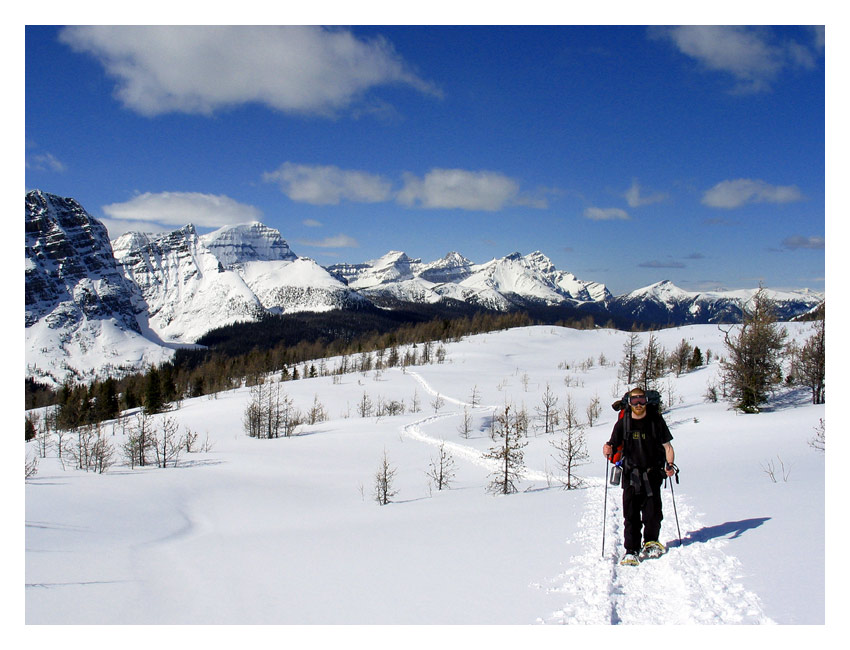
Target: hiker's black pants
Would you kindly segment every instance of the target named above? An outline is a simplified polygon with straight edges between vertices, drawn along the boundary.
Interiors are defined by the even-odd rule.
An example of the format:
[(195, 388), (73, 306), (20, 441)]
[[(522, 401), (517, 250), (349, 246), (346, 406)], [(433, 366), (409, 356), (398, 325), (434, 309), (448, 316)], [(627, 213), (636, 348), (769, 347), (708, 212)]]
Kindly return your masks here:
[[(624, 531), (624, 545), (626, 550), (637, 552), (642, 548), (641, 532), (643, 527), (643, 542), (658, 541), (663, 517), (662, 509), (661, 488), (663, 480), (663, 473), (656, 471), (649, 471), (647, 476), (649, 486), (645, 480), (638, 486), (628, 481), (625, 473), (623, 477), (624, 484), (623, 493)], [(648, 495), (649, 490), (652, 494)]]

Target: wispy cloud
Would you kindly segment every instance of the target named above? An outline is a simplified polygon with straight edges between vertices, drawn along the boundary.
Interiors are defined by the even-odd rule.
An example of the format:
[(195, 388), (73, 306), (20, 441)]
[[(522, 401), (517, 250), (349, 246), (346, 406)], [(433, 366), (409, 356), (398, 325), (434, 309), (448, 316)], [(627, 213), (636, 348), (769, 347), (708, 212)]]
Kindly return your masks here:
[(624, 195), (627, 201), (628, 205), (632, 208), (642, 207), (648, 205), (661, 202), (668, 198), (668, 194), (657, 192), (646, 194), (642, 194), (642, 189), (637, 180), (638, 179), (634, 179), (631, 186)]
[(25, 167), (30, 170), (41, 171), (64, 172), (67, 166), (50, 152), (43, 153), (37, 153), (27, 154), (25, 158)]
[(603, 220), (627, 220), (631, 218), (625, 210), (618, 208), (607, 208), (589, 207), (584, 210), (584, 217), (589, 219), (598, 221)]
[(355, 248), (360, 246), (357, 240), (347, 235), (340, 233), (340, 234), (320, 240), (300, 240), (299, 244), (310, 247), (327, 248)]
[(265, 181), (278, 183), (284, 193), (292, 200), (317, 205), (337, 205), (343, 200), (358, 202), (371, 203), (387, 201), (391, 196), (391, 183), (381, 176), (358, 170), (344, 170), (332, 165), (309, 165), (286, 162), (274, 172), (267, 172), (262, 176)]
[(824, 250), (825, 248), (825, 238), (817, 236), (807, 237), (799, 235), (794, 235), (783, 240), (782, 245), (785, 249), (794, 250), (803, 249)]
[(105, 220), (112, 239), (129, 230), (156, 231), (183, 226), (191, 223), (200, 227), (218, 227), (258, 220), (262, 217), (261, 211), (253, 206), (240, 203), (226, 196), (187, 192), (165, 192), (156, 194), (150, 193), (139, 194), (126, 202), (105, 205), (102, 209), (109, 219)]
[(671, 41), (679, 51), (695, 60), (706, 69), (729, 74), (736, 80), (732, 91), (749, 93), (768, 91), (783, 71), (791, 69), (809, 69), (814, 67), (823, 51), (824, 38), (822, 29), (812, 30), (807, 43), (785, 38), (779, 39), (771, 29), (763, 27), (721, 26), (680, 26), (676, 27), (656, 27), (649, 29), (650, 36)]
[(363, 104), (365, 92), (386, 84), (406, 85), (426, 95), (439, 96), (441, 91), (433, 84), (419, 77), (386, 39), (361, 40), (345, 29), (329, 29), (311, 26), (74, 26), (61, 30), (60, 40), (76, 51), (93, 55), (117, 82), (116, 97), (127, 107), (143, 115), (153, 116), (171, 112), (207, 114), (247, 103), (260, 103), (282, 112), (333, 116), (346, 109)]
[(781, 186), (771, 185), (761, 180), (746, 179), (724, 180), (705, 192), (702, 199), (703, 204), (712, 207), (729, 209), (736, 208), (752, 203), (788, 203), (802, 200), (803, 196), (797, 186)]
[(670, 268), (674, 269), (685, 268), (685, 264), (674, 260), (661, 261), (657, 260), (651, 260), (638, 264), (639, 267), (646, 268), (652, 268), (657, 269)]

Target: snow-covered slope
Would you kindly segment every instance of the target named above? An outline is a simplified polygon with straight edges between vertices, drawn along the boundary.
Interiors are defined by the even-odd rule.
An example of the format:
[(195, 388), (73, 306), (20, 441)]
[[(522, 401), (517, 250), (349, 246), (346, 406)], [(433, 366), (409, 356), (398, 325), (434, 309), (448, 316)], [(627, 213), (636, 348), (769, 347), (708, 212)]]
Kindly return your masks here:
[(241, 265), (240, 274), (248, 286), (266, 310), (272, 313), (293, 313), (305, 311), (316, 312), (347, 308), (365, 302), (365, 299), (328, 273), (325, 269), (309, 258), (298, 258), (293, 261), (253, 261)]
[[(478, 335), (447, 344), (445, 362), (284, 382), (279, 386), (302, 414), (321, 403), (328, 419), (302, 427), (296, 437), (258, 440), (243, 434), (242, 418), (251, 397), (248, 387), (187, 401), (154, 421), (168, 418), (212, 445), (211, 451), (183, 454), (176, 469), (113, 467), (103, 475), (75, 470), (50, 450), (26, 486), (26, 623), (31, 624), (432, 624), (496, 625), (501, 639), (513, 624), (693, 625), (784, 624), (780, 634), (794, 633), (793, 625), (822, 625), (825, 620), (825, 455), (808, 445), (826, 411), (803, 390), (780, 388), (770, 407), (758, 415), (737, 415), (724, 403), (705, 402), (706, 385), (718, 382), (723, 335), (714, 324), (653, 331), (658, 343), (670, 351), (684, 338), (713, 360), (691, 373), (663, 378), (662, 389), (672, 408), (664, 414), (672, 433), (681, 482), (664, 486), (661, 538), (669, 553), (635, 568), (616, 565), (622, 550), (621, 488), (606, 485), (601, 449), (618, 415), (607, 405), (626, 390), (616, 376), (629, 332), (532, 327)], [(530, 422), (518, 494), (494, 496), (485, 490), (494, 472), (488, 421), (505, 404), (526, 409)], [(570, 397), (583, 427), (589, 460), (573, 469), (584, 486), (562, 491), (554, 441), (563, 440), (564, 432), (544, 433), (538, 409), (548, 387), (562, 410)], [(375, 475), (385, 454), (394, 473), (392, 486), (397, 493), (383, 508), (373, 501)], [(426, 474), (442, 448), (454, 463), (449, 489), (437, 490)], [(359, 417), (355, 407), (366, 394), (373, 404), (403, 403), (402, 415)], [(104, 432), (117, 450), (127, 440), (128, 427), (106, 425)], [(659, 636), (717, 635), (702, 628), (647, 632)], [(813, 324), (789, 324), (791, 337), (806, 341)], [(588, 427), (586, 410), (595, 398), (603, 403), (599, 417)], [(468, 642), (480, 645), (482, 629), (473, 628)], [(817, 638), (821, 629), (805, 628), (806, 639)], [(745, 632), (733, 626), (731, 647)], [(326, 369), (334, 371), (342, 360), (329, 358)], [(472, 424), (463, 435), (465, 413)], [(637, 334), (643, 347), (649, 332)]]

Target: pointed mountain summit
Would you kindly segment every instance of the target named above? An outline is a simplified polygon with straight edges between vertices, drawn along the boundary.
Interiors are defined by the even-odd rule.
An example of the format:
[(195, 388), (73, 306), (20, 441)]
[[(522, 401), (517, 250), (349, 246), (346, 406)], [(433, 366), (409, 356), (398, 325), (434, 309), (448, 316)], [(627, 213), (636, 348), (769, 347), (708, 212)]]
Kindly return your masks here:
[(216, 257), (225, 269), (232, 269), (239, 265), (257, 261), (294, 261), (298, 258), (292, 251), (278, 230), (266, 226), (258, 221), (249, 223), (223, 227), (200, 238), (206, 249)]
[(453, 251), (442, 258), (433, 262), (422, 265), (419, 275), (422, 278), (430, 282), (437, 283), (457, 282), (461, 281), (470, 275), (472, 271), (473, 263), (462, 255)]

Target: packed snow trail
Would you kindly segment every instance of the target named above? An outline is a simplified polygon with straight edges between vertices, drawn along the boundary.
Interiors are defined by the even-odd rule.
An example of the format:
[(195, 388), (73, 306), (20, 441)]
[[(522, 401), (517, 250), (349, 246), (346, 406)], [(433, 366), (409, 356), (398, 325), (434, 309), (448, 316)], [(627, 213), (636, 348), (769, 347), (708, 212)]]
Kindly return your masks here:
[[(639, 567), (620, 566), (619, 561), (624, 549), (622, 545), (622, 489), (609, 484), (606, 504), (604, 479), (589, 478), (584, 511), (575, 536), (567, 543), (580, 549), (571, 556), (569, 569), (550, 581), (549, 593), (565, 593), (569, 599), (562, 609), (536, 622), (560, 624), (774, 624), (763, 612), (759, 598), (736, 581), (740, 577), (741, 563), (721, 549), (728, 543), (720, 538), (698, 541), (687, 534), (703, 528), (680, 493), (677, 497), (675, 514), (669, 485), (665, 482), (662, 497), (665, 516), (660, 539), (669, 549), (661, 558), (644, 560)], [(469, 446), (432, 437), (422, 432), (421, 425), (457, 415), (454, 411), (424, 417), (403, 427), (404, 436), (433, 445), (444, 445), (454, 456), (490, 469), (495, 467), (494, 461), (485, 458), (480, 451)], [(547, 480), (547, 474), (525, 468), (524, 478), (531, 480)], [(439, 395), (418, 373), (409, 372), (430, 395)], [(468, 402), (440, 395), (447, 402), (464, 407), (473, 407)], [(604, 554), (602, 547), (603, 509), (605, 509), (605, 543)], [(684, 539), (677, 540), (676, 513)], [(476, 410), (492, 412), (494, 406), (475, 406)]]
[(561, 610), (538, 622), (575, 624), (773, 624), (763, 612), (758, 597), (736, 581), (740, 576), (741, 566), (739, 561), (723, 552), (724, 540), (712, 539), (697, 542), (688, 537), (688, 531), (699, 531), (702, 527), (681, 495), (676, 494), (679, 523), (685, 537), (679, 547), (669, 486), (663, 493), (665, 519), (662, 526), (661, 540), (669, 549), (662, 558), (645, 560), (638, 567), (620, 566), (619, 560), (624, 550), (622, 543), (622, 490), (610, 485), (608, 491), (604, 556), (602, 550), (604, 480), (597, 479), (587, 491), (585, 511), (576, 534), (569, 543), (582, 549), (571, 558), (571, 566), (555, 580), (563, 583), (549, 591), (567, 594), (568, 601)]
[[(501, 462), (485, 458), (483, 453), (473, 447), (433, 437), (422, 432), (421, 425), (433, 422), (444, 418), (457, 417), (457, 412), (447, 412), (425, 417), (402, 427), (403, 434), (415, 440), (436, 446), (444, 445), (447, 450), (455, 456), (474, 464), (490, 470), (498, 470)], [(434, 390), (419, 374), (408, 370), (407, 374), (411, 375), (429, 394), (440, 397), (445, 401), (459, 406), (471, 408), (476, 411), (483, 412), (490, 414), (498, 407), (490, 406), (474, 406), (470, 403), (443, 395)], [(523, 479), (544, 481), (559, 477), (551, 474), (547, 476), (544, 472), (536, 471), (525, 468), (522, 475)]]

